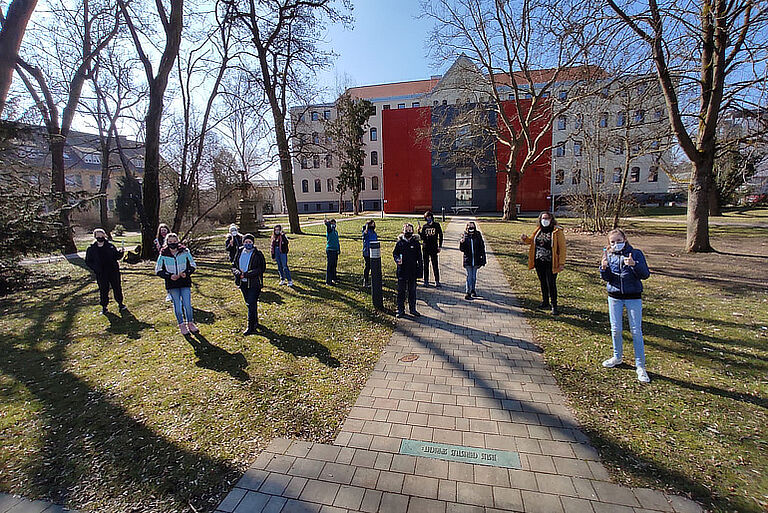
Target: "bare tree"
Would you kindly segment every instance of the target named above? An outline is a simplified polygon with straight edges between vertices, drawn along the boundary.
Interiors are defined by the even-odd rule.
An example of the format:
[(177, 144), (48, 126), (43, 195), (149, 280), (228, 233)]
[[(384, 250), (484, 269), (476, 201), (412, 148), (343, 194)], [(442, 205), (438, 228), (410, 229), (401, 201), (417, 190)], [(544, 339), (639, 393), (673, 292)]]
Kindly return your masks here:
[(649, 0), (647, 5), (637, 2), (619, 4), (614, 0), (607, 0), (608, 5), (623, 29), (637, 37), (637, 60), (641, 62), (650, 56), (665, 98), (668, 121), (680, 147), (692, 164), (688, 193), (686, 250), (692, 252), (711, 252), (708, 216), (714, 164), (717, 150), (716, 135), (720, 111), (734, 102), (751, 104), (757, 91), (766, 87), (765, 65), (768, 60), (768, 4), (751, 0), (700, 0), (683, 3), (658, 4), (656, 0)]
[[(34, 46), (29, 51), (34, 53), (36, 58), (44, 62), (42, 66), (19, 57), (16, 69), (38, 108), (47, 129), (51, 156), (51, 188), (53, 194), (58, 197), (57, 208), (67, 203), (65, 179), (65, 166), (64, 151), (85, 82), (92, 77), (94, 57), (100, 53), (117, 33), (120, 23), (114, 5), (83, 0), (81, 4), (59, 4), (47, 21), (49, 25), (41, 25), (44, 36), (36, 39)], [(66, 253), (77, 252), (71, 232), (68, 209), (61, 209), (61, 225), (65, 233), (62, 250)], [(59, 116), (60, 103), (64, 104)], [(63, 36), (62, 31), (69, 31)]]
[(0, 117), (4, 110), (8, 93), (10, 89), (20, 47), (29, 21), (37, 4), (37, 0), (13, 0), (10, 5), (5, 16), (0, 16), (9, 23), (3, 23), (0, 29)]
[(260, 78), (272, 115), (280, 165), (280, 170), (291, 231), (297, 234), (301, 232), (292, 174), (292, 160), (287, 129), (289, 103), (294, 99), (304, 97), (303, 90), (310, 81), (309, 76), (330, 63), (331, 54), (321, 49), (317, 43), (322, 40), (321, 30), (329, 23), (349, 23), (349, 17), (343, 12), (352, 8), (348, 0), (343, 0), (343, 11), (335, 8), (331, 0), (264, 0), (258, 1), (230, 0), (235, 9), (239, 23), (245, 30), (244, 40), (252, 44), (259, 66)]
[(136, 22), (140, 18), (135, 10), (143, 4), (129, 4), (124, 0), (117, 0), (122, 14), (130, 33), (135, 49), (144, 69), (149, 91), (149, 100), (145, 120), (145, 148), (143, 194), (142, 237), (142, 258), (152, 258), (155, 254), (154, 240), (159, 220), (160, 196), (160, 184), (159, 179), (161, 164), (160, 152), (161, 126), (163, 114), (165, 93), (173, 66), (180, 49), (184, 18), (183, 14), (184, 0), (170, 0), (170, 14), (167, 10), (163, 0), (155, 0), (156, 13), (165, 34), (165, 41), (156, 71), (145, 48), (149, 44), (140, 32)]
[[(500, 146), (506, 180), (503, 213), (504, 219), (516, 219), (517, 189), (522, 175), (545, 156), (550, 149), (548, 137), (553, 118), (580, 98), (591, 94), (594, 80), (606, 78), (601, 69), (590, 62), (600, 61), (588, 51), (597, 37), (594, 18), (587, 4), (576, 0), (555, 3), (535, 0), (426, 0), (423, 4), (424, 15), (437, 22), (431, 38), (433, 57), (442, 60), (460, 55), (465, 58), (457, 61), (469, 79), (453, 86), (453, 96), (468, 104), (441, 122), (443, 135), (444, 151), (465, 158), (459, 148), (485, 155), (491, 146)], [(557, 84), (568, 83), (569, 93), (559, 104), (551, 101)], [(472, 140), (473, 144), (457, 143)]]

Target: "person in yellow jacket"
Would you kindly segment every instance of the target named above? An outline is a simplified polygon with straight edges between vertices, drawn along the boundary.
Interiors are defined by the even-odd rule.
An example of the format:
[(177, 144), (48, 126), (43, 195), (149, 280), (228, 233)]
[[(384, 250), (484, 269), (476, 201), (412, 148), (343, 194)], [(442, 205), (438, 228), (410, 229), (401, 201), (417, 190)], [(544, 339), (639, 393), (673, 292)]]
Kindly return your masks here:
[(551, 309), (552, 315), (558, 315), (556, 278), (558, 273), (564, 269), (566, 258), (566, 243), (563, 230), (557, 223), (553, 214), (545, 211), (540, 213), (536, 229), (530, 237), (524, 234), (521, 235), (521, 241), (529, 246), (529, 256), (528, 263), (529, 269), (535, 269), (540, 282), (542, 295), (542, 302), (538, 307), (542, 309)]

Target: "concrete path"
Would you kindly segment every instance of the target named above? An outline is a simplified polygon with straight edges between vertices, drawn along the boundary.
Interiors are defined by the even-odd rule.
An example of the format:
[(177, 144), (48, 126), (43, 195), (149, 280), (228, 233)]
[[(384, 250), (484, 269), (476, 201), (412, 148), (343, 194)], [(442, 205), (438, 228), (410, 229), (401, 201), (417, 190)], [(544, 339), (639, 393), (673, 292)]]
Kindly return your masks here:
[(73, 510), (66, 509), (61, 506), (39, 500), (31, 500), (12, 495), (0, 493), (0, 513), (78, 513)]
[(457, 247), (464, 220), (456, 219), (447, 227), (441, 261), (442, 289), (419, 287), (421, 319), (402, 318), (333, 445), (276, 439), (266, 448), (216, 510), (221, 513), (336, 512), (458, 513), (463, 512), (599, 513), (700, 512), (702, 508), (689, 500), (648, 489), (632, 489), (614, 484), (577, 423), (548, 368), (495, 257), (489, 253), (488, 265), (478, 273), (477, 300), (464, 300), (464, 272)]

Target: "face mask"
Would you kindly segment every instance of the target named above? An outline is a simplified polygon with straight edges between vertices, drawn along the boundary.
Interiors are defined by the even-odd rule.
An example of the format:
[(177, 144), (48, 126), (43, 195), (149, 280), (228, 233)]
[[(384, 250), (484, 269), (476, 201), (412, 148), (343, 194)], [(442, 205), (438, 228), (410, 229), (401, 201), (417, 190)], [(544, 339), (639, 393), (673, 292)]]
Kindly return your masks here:
[(231, 229), (230, 234), (233, 236), (237, 235), (237, 230), (232, 230)]
[(411, 238), (413, 234), (413, 232), (409, 231), (405, 231), (404, 234), (405, 238)]
[(541, 222), (541, 226), (543, 227), (547, 227), (550, 225), (551, 221), (548, 219), (542, 219)]
[(331, 224), (330, 227), (335, 230), (336, 228), (336, 224)]
[(473, 233), (475, 232), (475, 228), (468, 228), (467, 231), (469, 233)]
[(106, 240), (106, 238), (104, 237), (96, 237), (96, 241), (100, 243), (104, 243)]
[(428, 217), (426, 220), (428, 224), (431, 224), (433, 222), (433, 218), (432, 217)]
[(245, 243), (244, 246), (245, 249), (250, 251), (251, 250), (253, 249), (253, 244), (251, 243)]
[(375, 228), (375, 225), (370, 225), (369, 230), (375, 230), (376, 226)]
[(177, 249), (179, 245), (179, 243), (177, 242), (170, 243), (169, 241), (168, 246), (171, 249)]
[(625, 246), (625, 242), (617, 242), (613, 243), (612, 241), (611, 246), (611, 247), (614, 252), (619, 252), (623, 250)]
[(273, 232), (277, 235), (278, 235), (282, 232), (279, 230), (280, 229), (276, 230)]

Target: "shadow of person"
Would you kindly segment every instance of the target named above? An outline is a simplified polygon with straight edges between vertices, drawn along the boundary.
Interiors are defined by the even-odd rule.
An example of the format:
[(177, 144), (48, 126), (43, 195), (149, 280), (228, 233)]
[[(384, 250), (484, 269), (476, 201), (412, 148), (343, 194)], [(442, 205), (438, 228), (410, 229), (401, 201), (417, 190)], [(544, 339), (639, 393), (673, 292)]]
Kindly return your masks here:
[(322, 363), (333, 368), (341, 366), (339, 360), (332, 356), (329, 349), (315, 340), (287, 335), (279, 334), (268, 328), (263, 325), (259, 325), (259, 333), (266, 337), (270, 344), (282, 351), (287, 352), (297, 357), (315, 357)]
[(193, 306), (193, 318), (196, 323), (209, 324), (214, 324), (216, 317), (214, 313), (210, 311), (206, 311)]
[(131, 339), (136, 340), (141, 338), (141, 333), (144, 329), (153, 327), (153, 325), (139, 320), (128, 310), (121, 310), (120, 316), (108, 311), (106, 315), (111, 325), (107, 329), (108, 332), (114, 334), (125, 334)]
[(77, 254), (72, 254), (70, 255), (65, 255), (65, 259), (71, 264), (75, 266), (86, 270), (92, 272), (90, 268), (86, 264), (84, 259)]
[(184, 336), (193, 348), (198, 359), (196, 363), (198, 367), (204, 368), (218, 372), (225, 372), (237, 380), (244, 382), (251, 378), (244, 369), (247, 367), (248, 363), (245, 357), (242, 353), (230, 353), (224, 349), (212, 344), (201, 334), (199, 332)]
[(282, 296), (274, 292), (268, 290), (262, 289), (259, 296), (259, 303), (274, 304), (281, 305), (283, 302)]

